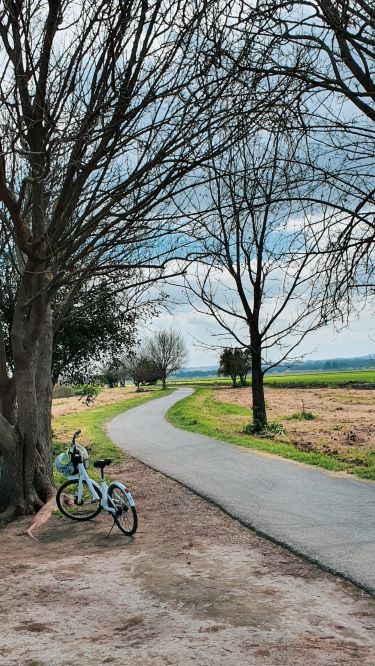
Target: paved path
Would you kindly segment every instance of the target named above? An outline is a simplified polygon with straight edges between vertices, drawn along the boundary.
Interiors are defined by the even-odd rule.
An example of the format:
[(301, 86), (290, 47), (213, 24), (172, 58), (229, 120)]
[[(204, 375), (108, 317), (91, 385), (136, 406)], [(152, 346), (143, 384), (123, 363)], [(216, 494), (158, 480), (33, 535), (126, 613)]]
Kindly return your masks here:
[(375, 593), (375, 483), (357, 480), (284, 460), (275, 456), (265, 455), (203, 436), (176, 429), (164, 420), (164, 415), (171, 405), (190, 394), (191, 389), (181, 389), (170, 395), (150, 402), (116, 417), (108, 427), (109, 436), (127, 452), (152, 467), (174, 478), (205, 497), (212, 500), (233, 516), (262, 533), (355, 582)]

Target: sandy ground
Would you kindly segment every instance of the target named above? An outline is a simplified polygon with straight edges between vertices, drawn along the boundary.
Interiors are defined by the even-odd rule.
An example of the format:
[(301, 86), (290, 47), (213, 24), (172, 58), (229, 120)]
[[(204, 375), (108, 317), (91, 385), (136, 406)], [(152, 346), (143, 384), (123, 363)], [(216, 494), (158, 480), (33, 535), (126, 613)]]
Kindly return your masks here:
[(24, 535), (25, 521), (14, 523), (1, 533), (0, 575), (1, 585), (1, 615), (0, 664), (6, 666), (97, 666), (104, 664), (123, 666), (128, 662), (138, 666), (253, 666), (313, 666), (375, 664), (375, 600), (359, 590), (320, 570), (244, 528), (217, 509), (174, 482), (132, 460), (113, 472), (127, 482), (134, 493), (139, 511), (139, 530), (131, 540), (115, 529), (106, 539), (112, 520), (105, 514), (86, 524), (78, 524), (54, 515), (39, 534), (37, 543)]
[[(354, 448), (375, 448), (375, 392), (371, 390), (339, 389), (322, 388), (314, 389), (284, 389), (266, 388), (266, 403), (270, 420), (275, 420), (284, 424), (287, 432), (287, 436), (298, 448), (308, 451), (320, 451), (326, 453), (334, 453), (347, 452)], [(251, 389), (244, 389), (217, 389), (216, 394), (217, 400), (234, 403), (251, 408)], [(311, 413), (315, 416), (314, 420), (296, 420), (287, 418), (303, 410)]]

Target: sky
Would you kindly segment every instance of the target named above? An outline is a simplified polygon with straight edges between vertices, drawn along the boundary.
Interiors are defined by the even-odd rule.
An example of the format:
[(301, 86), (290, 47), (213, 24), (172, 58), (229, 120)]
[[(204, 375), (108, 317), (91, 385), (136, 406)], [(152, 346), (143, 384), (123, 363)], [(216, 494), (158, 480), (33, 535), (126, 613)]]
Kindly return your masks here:
[[(299, 349), (294, 355), (301, 354), (305, 360), (374, 355), (375, 359), (375, 315), (368, 310), (362, 312), (359, 317), (354, 317), (349, 327), (339, 331), (329, 326), (312, 333), (304, 340)], [(182, 333), (188, 350), (188, 359), (185, 365), (187, 367), (214, 366), (218, 365), (219, 350), (204, 348), (202, 345), (214, 346), (220, 343), (213, 334), (220, 331), (211, 318), (195, 312), (193, 308), (187, 304), (173, 305), (173, 313), (163, 313), (147, 326), (146, 335), (160, 329), (169, 328)]]

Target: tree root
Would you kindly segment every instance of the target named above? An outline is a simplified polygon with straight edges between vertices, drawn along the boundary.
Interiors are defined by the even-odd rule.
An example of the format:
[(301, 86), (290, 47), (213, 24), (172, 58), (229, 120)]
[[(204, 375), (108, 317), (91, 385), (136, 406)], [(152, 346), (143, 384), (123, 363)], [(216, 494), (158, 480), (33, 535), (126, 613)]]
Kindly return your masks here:
[(56, 507), (55, 497), (53, 495), (48, 501), (38, 512), (33, 519), (30, 526), (26, 531), (26, 534), (31, 538), (37, 541), (39, 540), (34, 535), (34, 531), (39, 529), (48, 521), (51, 516), (53, 511)]
[(17, 513), (17, 507), (14, 505), (9, 505), (4, 511), (0, 513), (0, 527), (4, 527), (16, 517)]

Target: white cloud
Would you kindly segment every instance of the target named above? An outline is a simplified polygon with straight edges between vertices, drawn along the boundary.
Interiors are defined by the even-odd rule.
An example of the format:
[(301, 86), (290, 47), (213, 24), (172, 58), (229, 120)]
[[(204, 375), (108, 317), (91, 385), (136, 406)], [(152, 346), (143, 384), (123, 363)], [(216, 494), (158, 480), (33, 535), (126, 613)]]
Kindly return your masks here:
[[(325, 327), (308, 335), (294, 354), (299, 355), (306, 355), (306, 359), (317, 359), (371, 355), (375, 355), (375, 317), (370, 311), (363, 311), (358, 318), (354, 320), (348, 328), (338, 331), (332, 326)], [(159, 328), (170, 328), (181, 331), (185, 340), (189, 353), (187, 366), (215, 365), (218, 361), (219, 353), (217, 349), (202, 348), (195, 340), (198, 340), (205, 345), (214, 347), (219, 345), (230, 344), (229, 340), (225, 341), (219, 339), (213, 335), (222, 333), (220, 327), (209, 317), (195, 312), (189, 304), (182, 304), (174, 306), (172, 314), (165, 313), (152, 321), (145, 332), (146, 336)]]

